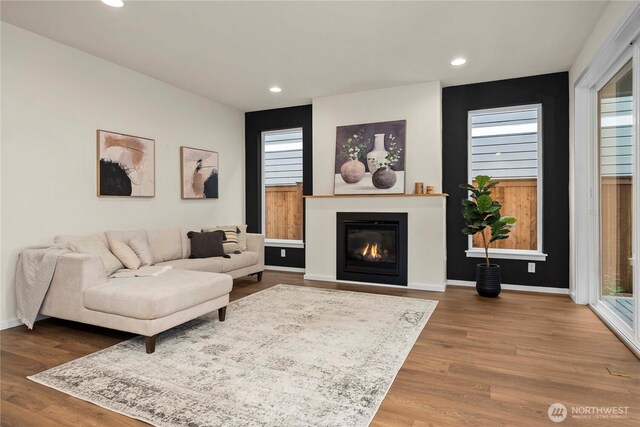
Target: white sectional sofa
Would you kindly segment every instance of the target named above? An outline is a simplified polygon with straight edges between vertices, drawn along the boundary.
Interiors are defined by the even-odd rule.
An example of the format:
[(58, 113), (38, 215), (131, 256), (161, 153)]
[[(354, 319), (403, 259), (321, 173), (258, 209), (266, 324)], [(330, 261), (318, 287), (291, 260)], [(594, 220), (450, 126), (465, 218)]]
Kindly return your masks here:
[[(264, 236), (256, 234), (247, 233), (247, 250), (239, 254), (230, 254), (230, 259), (221, 257), (190, 259), (190, 243), (186, 233), (190, 231), (200, 231), (200, 228), (174, 228), (163, 230), (146, 230), (100, 233), (94, 236), (108, 245), (107, 237), (126, 240), (131, 235), (145, 236), (152, 254), (154, 265), (172, 265), (171, 269), (157, 276), (146, 277), (108, 278), (100, 256), (76, 253), (65, 254), (59, 257), (55, 273), (40, 311), (44, 315), (140, 334), (146, 337), (146, 353), (154, 353), (157, 334), (185, 322), (218, 309), (219, 319), (224, 320), (233, 278), (256, 274), (260, 281), (264, 267)], [(55, 244), (64, 244), (75, 239), (89, 236), (56, 236)]]

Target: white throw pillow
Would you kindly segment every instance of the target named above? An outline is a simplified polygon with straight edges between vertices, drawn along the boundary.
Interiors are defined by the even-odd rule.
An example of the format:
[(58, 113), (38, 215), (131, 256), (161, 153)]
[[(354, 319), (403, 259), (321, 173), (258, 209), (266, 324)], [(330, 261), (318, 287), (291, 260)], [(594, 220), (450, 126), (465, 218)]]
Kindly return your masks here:
[(141, 265), (144, 266), (153, 264), (153, 258), (149, 246), (147, 242), (146, 236), (135, 236), (128, 241), (128, 245), (139, 259), (141, 261)]
[(100, 240), (96, 238), (88, 238), (68, 242), (69, 249), (78, 253), (97, 255), (101, 257), (104, 265), (107, 276), (109, 276), (116, 271), (122, 269), (124, 266), (114, 254), (110, 252), (106, 245)]
[(141, 260), (132, 249), (127, 244), (117, 240), (110, 240), (109, 244), (111, 252), (123, 263), (126, 268), (134, 270), (138, 269), (141, 265)]

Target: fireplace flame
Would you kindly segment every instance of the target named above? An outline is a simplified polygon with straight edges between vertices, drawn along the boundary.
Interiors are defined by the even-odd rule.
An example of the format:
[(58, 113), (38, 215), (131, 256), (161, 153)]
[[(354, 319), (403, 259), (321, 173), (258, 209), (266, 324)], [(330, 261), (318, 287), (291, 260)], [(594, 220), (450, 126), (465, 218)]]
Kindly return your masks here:
[(362, 253), (362, 257), (373, 259), (377, 259), (381, 258), (381, 255), (378, 250), (378, 244), (376, 243), (371, 244), (367, 243), (365, 247), (363, 248)]

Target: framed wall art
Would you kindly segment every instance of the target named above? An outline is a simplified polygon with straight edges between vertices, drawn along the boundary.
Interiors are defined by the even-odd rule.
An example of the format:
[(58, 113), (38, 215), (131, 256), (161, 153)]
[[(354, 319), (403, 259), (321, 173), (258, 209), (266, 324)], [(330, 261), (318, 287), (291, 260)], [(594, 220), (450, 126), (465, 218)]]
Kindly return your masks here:
[(393, 121), (343, 126), (337, 127), (334, 178), (334, 194), (384, 194), (405, 193), (405, 146), (406, 120)]
[(97, 195), (101, 197), (105, 196), (122, 197), (155, 197), (155, 141), (151, 139), (102, 130), (97, 130)]
[(218, 198), (219, 157), (217, 152), (187, 147), (182, 146), (180, 150), (181, 174), (181, 191), (183, 199), (197, 199)]

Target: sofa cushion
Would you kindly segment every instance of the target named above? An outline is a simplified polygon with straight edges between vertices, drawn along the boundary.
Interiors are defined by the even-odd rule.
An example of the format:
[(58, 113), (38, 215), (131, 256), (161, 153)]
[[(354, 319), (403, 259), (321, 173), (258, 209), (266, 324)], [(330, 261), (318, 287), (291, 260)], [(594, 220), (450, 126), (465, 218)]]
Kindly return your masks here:
[(169, 265), (173, 267), (173, 269), (184, 270), (190, 270), (207, 272), (222, 273), (222, 257), (214, 257), (212, 258), (181, 259), (163, 262), (155, 265), (162, 266)]
[(126, 243), (116, 240), (109, 240), (109, 247), (111, 251), (126, 268), (136, 270), (141, 266), (141, 261), (131, 247)]
[(147, 240), (153, 256), (154, 263), (156, 263), (183, 258), (182, 257), (182, 240), (180, 230), (179, 228), (171, 228), (173, 229), (151, 230), (146, 230)]
[(107, 276), (124, 267), (124, 266), (120, 261), (109, 249), (103, 241), (95, 237), (87, 237), (81, 239), (68, 241), (67, 245), (71, 251), (83, 254), (98, 255), (102, 260), (105, 270)]
[(180, 270), (171, 270), (154, 277), (144, 277), (109, 279), (106, 283), (87, 288), (84, 293), (84, 306), (91, 310), (144, 320), (158, 319), (195, 306), (229, 293), (232, 288), (232, 279), (229, 275)]
[(153, 256), (150, 248), (147, 241), (146, 234), (140, 236), (134, 236), (127, 242), (136, 255), (140, 259), (142, 267), (143, 266), (153, 265)]
[[(104, 233), (109, 243), (109, 247), (111, 247), (111, 242), (115, 240), (129, 245), (134, 251), (140, 260), (142, 265), (150, 265), (154, 262), (148, 244), (145, 230), (119, 231), (108, 230)], [(131, 239), (136, 242), (136, 247), (135, 249), (131, 243)]]
[(223, 246), (224, 232), (220, 231), (210, 232), (197, 232), (191, 231), (187, 234), (190, 240), (191, 251), (189, 258), (205, 258), (222, 256), (225, 254)]
[(258, 263), (258, 253), (250, 251), (247, 251), (240, 254), (231, 254), (229, 258), (222, 258), (222, 272), (224, 273), (254, 265)]

